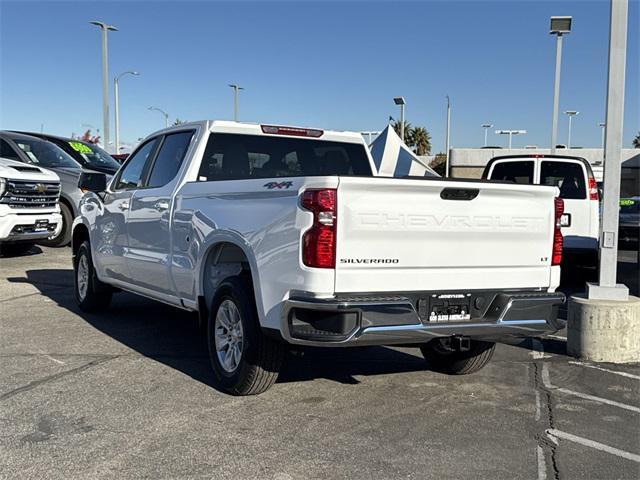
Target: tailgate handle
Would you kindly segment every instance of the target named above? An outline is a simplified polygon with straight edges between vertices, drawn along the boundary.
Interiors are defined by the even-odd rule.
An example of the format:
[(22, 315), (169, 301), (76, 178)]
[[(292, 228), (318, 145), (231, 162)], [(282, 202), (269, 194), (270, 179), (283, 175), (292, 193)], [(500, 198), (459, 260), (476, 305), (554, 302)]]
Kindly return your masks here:
[(441, 191), (440, 196), (443, 200), (460, 200), (467, 201), (472, 200), (477, 197), (479, 193), (479, 189), (472, 189), (450, 188), (446, 188)]

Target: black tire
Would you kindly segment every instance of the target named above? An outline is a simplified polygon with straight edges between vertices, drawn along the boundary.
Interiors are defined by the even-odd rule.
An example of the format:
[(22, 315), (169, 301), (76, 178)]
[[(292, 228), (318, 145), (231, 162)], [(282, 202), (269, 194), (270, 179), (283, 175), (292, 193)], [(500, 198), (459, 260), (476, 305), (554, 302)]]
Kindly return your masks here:
[(53, 237), (38, 242), (43, 245), (56, 248), (65, 246), (70, 243), (72, 234), (71, 230), (73, 221), (73, 216), (69, 207), (64, 203), (59, 203), (62, 220), (62, 228), (59, 234)]
[[(93, 264), (91, 254), (90, 245), (88, 241), (84, 241), (80, 246), (74, 258), (74, 291), (77, 303), (82, 311), (89, 312), (97, 312), (105, 309), (109, 306), (112, 296), (112, 289), (97, 278)], [(81, 288), (82, 282), (79, 280), (81, 276), (79, 270), (81, 264), (83, 269), (86, 267), (86, 286)], [(86, 265), (82, 264), (86, 261)]]
[[(206, 333), (210, 360), (217, 387), (231, 394), (240, 396), (260, 394), (270, 388), (277, 379), (284, 353), (283, 345), (265, 336), (260, 329), (253, 290), (249, 279), (242, 277), (232, 277), (225, 280), (220, 286), (212, 302), (208, 317)], [(218, 331), (216, 331), (216, 318), (220, 310), (232, 308), (230, 301), (236, 309), (240, 319), (236, 318), (236, 323), (241, 323), (241, 345), (236, 344), (237, 350), (241, 352), (240, 358), (235, 362), (236, 368), (230, 371), (223, 364), (216, 346), (216, 333), (225, 340), (224, 327), (218, 322)], [(220, 355), (224, 354), (225, 361), (231, 347), (225, 352), (221, 350)]]
[(455, 351), (447, 348), (446, 343), (440, 339), (436, 339), (420, 347), (422, 354), (432, 368), (437, 371), (449, 374), (461, 375), (470, 374), (476, 372), (485, 366), (491, 358), (495, 349), (495, 343), (476, 340), (471, 340), (469, 351)]
[(33, 247), (35, 243), (25, 242), (18, 242), (14, 243), (5, 243), (0, 245), (0, 253), (3, 257), (7, 257), (20, 256), (25, 254), (30, 251)]

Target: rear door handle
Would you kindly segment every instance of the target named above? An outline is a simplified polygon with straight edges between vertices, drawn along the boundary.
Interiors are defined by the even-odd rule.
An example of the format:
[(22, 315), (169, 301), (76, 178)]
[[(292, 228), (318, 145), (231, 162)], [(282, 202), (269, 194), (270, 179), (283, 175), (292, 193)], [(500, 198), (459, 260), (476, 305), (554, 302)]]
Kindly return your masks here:
[(162, 201), (159, 201), (154, 204), (154, 208), (159, 211), (163, 211), (168, 209), (169, 207), (169, 202), (160, 200)]
[(130, 201), (124, 201), (118, 205), (118, 208), (122, 211), (128, 210), (130, 205), (129, 202)]

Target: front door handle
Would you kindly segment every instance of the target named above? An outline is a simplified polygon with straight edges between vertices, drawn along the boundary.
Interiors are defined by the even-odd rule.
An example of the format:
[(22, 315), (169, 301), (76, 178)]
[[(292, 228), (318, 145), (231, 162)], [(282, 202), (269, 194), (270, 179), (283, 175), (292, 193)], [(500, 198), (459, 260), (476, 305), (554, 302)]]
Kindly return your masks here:
[(118, 208), (122, 211), (128, 210), (130, 205), (129, 202), (130, 201), (124, 201), (118, 205)]
[(169, 207), (169, 203), (166, 201), (161, 201), (163, 200), (159, 201), (154, 204), (154, 208), (159, 211), (163, 211), (168, 209)]

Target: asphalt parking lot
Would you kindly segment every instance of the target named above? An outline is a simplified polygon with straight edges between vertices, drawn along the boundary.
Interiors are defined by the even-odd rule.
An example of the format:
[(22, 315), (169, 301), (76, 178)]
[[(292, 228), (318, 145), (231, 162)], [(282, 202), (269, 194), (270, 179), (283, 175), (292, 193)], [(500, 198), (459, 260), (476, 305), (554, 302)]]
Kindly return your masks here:
[[(301, 357), (290, 357), (277, 385), (263, 395), (236, 399), (212, 388), (205, 348), (190, 314), (124, 293), (116, 295), (109, 313), (97, 315), (80, 314), (73, 299), (70, 249), (35, 248), (30, 255), (0, 260), (0, 478), (261, 478), (282, 480), (303, 478), (640, 479), (640, 365), (582, 364), (566, 356), (564, 334), (499, 347), (488, 367), (471, 376), (451, 377), (431, 371), (416, 350), (378, 347), (338, 350), (311, 350)], [(626, 255), (632, 277), (637, 272), (637, 256)]]

